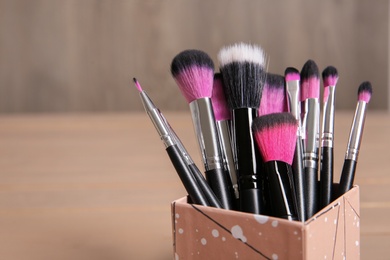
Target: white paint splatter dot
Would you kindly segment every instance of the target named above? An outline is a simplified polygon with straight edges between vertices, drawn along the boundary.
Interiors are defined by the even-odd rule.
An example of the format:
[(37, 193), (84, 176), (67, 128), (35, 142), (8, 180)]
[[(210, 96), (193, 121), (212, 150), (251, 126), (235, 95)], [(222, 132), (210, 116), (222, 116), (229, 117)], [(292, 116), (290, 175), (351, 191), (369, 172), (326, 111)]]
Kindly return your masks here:
[(175, 260), (179, 260), (179, 256), (176, 252), (175, 255)]
[(222, 237), (222, 241), (226, 241), (226, 238), (224, 237)]
[(297, 235), (299, 233), (296, 231), (294, 231), (294, 235)]
[(208, 244), (207, 243), (207, 240), (204, 238), (201, 239), (201, 244), (204, 245)]
[(231, 228), (231, 232), (234, 238), (239, 239), (245, 243), (247, 240), (248, 239), (244, 236), (243, 231), (241, 227), (237, 225), (236, 225)]
[(178, 223), (176, 219), (175, 221), (176, 225)]
[(181, 228), (178, 230), (179, 234), (183, 234), (184, 232), (185, 231)]
[(335, 219), (334, 222), (334, 224), (337, 224), (337, 219)]
[(259, 232), (259, 236), (263, 235), (262, 234), (262, 232)]
[(199, 232), (199, 230), (197, 229), (194, 231)]
[(358, 220), (357, 222), (357, 226), (358, 228), (360, 224)]
[(212, 231), (212, 235), (215, 237), (219, 237), (219, 231), (217, 229), (213, 229)]
[(176, 213), (175, 216), (175, 218), (180, 218), (180, 217), (179, 213)]
[(301, 237), (298, 237), (298, 240), (301, 240)]
[(278, 259), (278, 255), (276, 254), (272, 254), (272, 258), (273, 260), (277, 260)]
[(327, 255), (326, 256), (325, 254), (324, 259), (327, 259)]
[(235, 252), (235, 256), (237, 260), (238, 258), (238, 252)]
[(269, 219), (269, 218), (268, 216), (260, 215), (254, 215), (255, 220), (259, 223), (261, 224), (265, 224)]
[(276, 220), (275, 219), (272, 223), (273, 228), (274, 227), (277, 227), (278, 225), (278, 221)]
[(355, 241), (355, 245), (358, 246), (359, 246), (359, 241)]
[(324, 220), (326, 223), (328, 220), (328, 218), (326, 216)]

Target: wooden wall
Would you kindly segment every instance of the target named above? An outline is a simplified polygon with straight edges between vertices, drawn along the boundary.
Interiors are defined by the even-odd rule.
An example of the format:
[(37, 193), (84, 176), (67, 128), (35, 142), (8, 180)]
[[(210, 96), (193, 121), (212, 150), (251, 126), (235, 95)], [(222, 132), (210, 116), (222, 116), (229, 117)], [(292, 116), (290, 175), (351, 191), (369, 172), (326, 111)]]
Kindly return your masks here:
[(261, 45), (270, 56), (269, 71), (283, 74), (286, 67), (293, 66), (299, 69), (307, 59), (314, 59), (322, 71), (328, 64), (338, 67), (340, 78), (337, 91), (337, 109), (351, 109), (355, 107), (357, 86), (364, 80), (371, 80), (375, 92), (369, 109), (388, 109), (388, 73), (389, 69), (388, 58), (389, 10), (388, 1), (352, 0), (310, 1), (223, 0), (207, 1), (183, 0), (115, 0), (111, 1), (97, 0), (0, 0), (0, 113), (54, 112), (122, 111), (142, 110), (137, 92), (132, 83), (132, 78), (137, 77), (143, 87), (161, 108), (167, 110), (184, 110), (188, 108), (170, 74), (169, 68), (172, 58), (183, 49), (196, 48), (208, 52), (218, 67), (216, 56), (222, 46), (242, 41)]

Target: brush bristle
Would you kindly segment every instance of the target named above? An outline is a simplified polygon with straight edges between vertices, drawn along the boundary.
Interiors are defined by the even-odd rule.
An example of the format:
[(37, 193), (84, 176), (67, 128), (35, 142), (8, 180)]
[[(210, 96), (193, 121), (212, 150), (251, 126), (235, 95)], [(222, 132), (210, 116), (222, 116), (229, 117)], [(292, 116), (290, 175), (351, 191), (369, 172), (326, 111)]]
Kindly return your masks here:
[(209, 98), (211, 97), (212, 93), (214, 70), (214, 64), (212, 60), (207, 53), (199, 50), (186, 50), (181, 52), (175, 56), (171, 64), (171, 72), (174, 78), (182, 93), (186, 99), (189, 103), (197, 99), (208, 97)]
[(281, 161), (291, 165), (293, 160), (296, 142), (298, 125), (297, 121), (291, 113), (275, 113), (273, 114), (266, 115), (255, 118), (252, 125), (252, 131), (262, 157), (265, 162), (272, 161)]
[(338, 72), (336, 68), (332, 66), (328, 66), (323, 70), (322, 74), (324, 89), (323, 96), (323, 100), (325, 103), (328, 99), (329, 93), (329, 86), (334, 86), (334, 88), (337, 84), (338, 78)]
[(369, 103), (370, 100), (372, 95), (372, 86), (370, 82), (366, 81), (362, 83), (361, 84), (358, 89), (358, 101), (363, 101), (367, 103)]
[(226, 98), (224, 93), (223, 86), (222, 77), (220, 73), (216, 73), (214, 76), (213, 90), (211, 99), (215, 117), (216, 121), (229, 120), (231, 119), (231, 112), (227, 105)]
[(266, 80), (263, 90), (259, 110), (259, 116), (273, 113), (277, 113), (286, 112), (287, 106), (285, 91), (285, 83), (284, 78), (282, 75), (267, 73)]
[(301, 101), (303, 101), (309, 98), (316, 98), (318, 99), (320, 95), (320, 85), (319, 70), (317, 64), (312, 60), (308, 60), (304, 65), (301, 71), (301, 82), (300, 80), (301, 86)]
[(136, 87), (139, 91), (140, 92), (142, 92), (143, 91), (141, 86), (136, 78), (133, 78), (134, 83)]
[(285, 73), (285, 78), (286, 82), (289, 81), (299, 81), (300, 79), (300, 75), (299, 71), (295, 68), (291, 67), (287, 67), (289, 68), (286, 68)]
[(218, 54), (218, 58), (220, 65), (220, 70), (222, 75), (224, 88), (228, 104), (231, 109), (246, 108), (254, 108), (258, 109), (260, 104), (261, 96), (265, 81), (266, 76), (265, 67), (265, 60), (266, 60), (264, 52), (259, 46), (241, 43), (222, 48)]

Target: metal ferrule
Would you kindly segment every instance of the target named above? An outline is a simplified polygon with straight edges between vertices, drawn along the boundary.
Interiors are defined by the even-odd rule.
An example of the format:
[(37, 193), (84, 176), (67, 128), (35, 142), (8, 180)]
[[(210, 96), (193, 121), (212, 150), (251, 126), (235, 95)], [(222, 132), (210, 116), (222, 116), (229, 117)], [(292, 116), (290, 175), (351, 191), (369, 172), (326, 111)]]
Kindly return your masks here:
[(140, 94), (141, 100), (143, 104), (145, 110), (150, 118), (156, 129), (163, 143), (166, 148), (175, 144), (170, 134), (170, 130), (169, 129), (165, 123), (163, 118), (160, 116), (160, 112), (159, 111), (153, 103), (146, 93), (147, 92), (142, 91)]
[(356, 108), (351, 130), (347, 147), (347, 151), (345, 156), (345, 160), (346, 159), (357, 161), (361, 142), (364, 125), (365, 119), (365, 112), (367, 104), (367, 103), (363, 101), (359, 101)]
[(298, 130), (297, 134), (301, 136), (303, 135), (301, 123), (301, 110), (299, 102), (299, 81), (297, 80), (293, 80), (295, 81), (290, 81), (286, 83), (286, 87), (288, 104), (288, 111), (297, 119), (298, 123)]
[(220, 146), (216, 127), (214, 114), (210, 98), (201, 98), (193, 101), (189, 104), (192, 116), (193, 123), (198, 142), (200, 148), (203, 161), (205, 166), (205, 171), (209, 170), (221, 168), (223, 167)]
[(304, 150), (304, 158), (303, 158), (305, 166), (308, 164), (313, 164), (308, 161), (315, 161), (316, 165), (318, 160), (319, 138), (319, 104), (318, 99), (310, 98), (305, 101), (305, 111), (308, 111), (305, 115), (304, 121), (303, 123), (306, 127), (305, 149)]
[(335, 86), (329, 86), (329, 93), (328, 100), (324, 103), (323, 108), (323, 115), (322, 134), (322, 138), (321, 136), (322, 143), (322, 147), (333, 147), (333, 137), (334, 127), (335, 105)]
[(224, 165), (231, 178), (232, 184), (234, 190), (235, 196), (238, 200), (239, 194), (237, 178), (236, 164), (231, 141), (232, 143), (230, 128), (230, 124), (229, 120), (223, 120), (221, 121), (217, 121), (216, 124), (220, 139), (222, 154)]

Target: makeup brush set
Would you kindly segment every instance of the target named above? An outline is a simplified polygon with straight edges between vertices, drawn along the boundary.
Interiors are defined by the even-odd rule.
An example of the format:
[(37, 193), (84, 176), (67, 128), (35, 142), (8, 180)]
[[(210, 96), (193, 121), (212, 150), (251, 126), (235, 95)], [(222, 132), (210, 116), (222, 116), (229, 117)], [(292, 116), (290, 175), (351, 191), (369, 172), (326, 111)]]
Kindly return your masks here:
[[(311, 222), (321, 216), (337, 211), (343, 205), (345, 215), (345, 196), (352, 199), (358, 192), (358, 187), (353, 188), (353, 184), (364, 125), (366, 107), (371, 98), (372, 88), (370, 82), (364, 82), (358, 87), (357, 105), (353, 120), (340, 181), (335, 184), (333, 180), (333, 138), (335, 111), (335, 92), (338, 79), (337, 69), (332, 66), (326, 67), (322, 73), (323, 85), (322, 124), (320, 124), (321, 109), (320, 92), (321, 79), (318, 67), (313, 60), (308, 60), (299, 72), (296, 68), (287, 67), (283, 75), (267, 72), (267, 57), (262, 48), (256, 45), (240, 43), (221, 48), (218, 54), (219, 71), (215, 72), (214, 63), (208, 54), (200, 50), (184, 50), (174, 57), (170, 67), (172, 75), (189, 106), (203, 164), (204, 173), (199, 169), (162, 113), (154, 104), (134, 77), (134, 81), (145, 109), (161, 138), (171, 161), (188, 194), (187, 202), (179, 201), (172, 204), (175, 252), (177, 258), (180, 254), (176, 248), (181, 243), (176, 237), (184, 233), (177, 230), (180, 209), (191, 221), (193, 230), (197, 218), (193, 215), (199, 213), (209, 222), (217, 227), (215, 232), (225, 232), (248, 247), (248, 241), (242, 237), (237, 237), (237, 232), (216, 220), (220, 214), (239, 221), (242, 216), (254, 216), (251, 220), (257, 222), (261, 215), (266, 219), (272, 218), (277, 223), (285, 221), (286, 228), (298, 228), (300, 236), (306, 236)], [(297, 255), (307, 257), (312, 253), (307, 247), (310, 243), (306, 241), (300, 245)], [(266, 255), (267, 249), (253, 251), (265, 259), (276, 259), (282, 253)], [(205, 244), (199, 239), (189, 250), (200, 252), (198, 246)], [(359, 202), (349, 203), (357, 215)], [(333, 233), (333, 240), (337, 239), (337, 226)], [(334, 254), (337, 242), (331, 240)], [(272, 239), (258, 243), (266, 246)], [(195, 239), (194, 230), (187, 239)], [(342, 228), (347, 229), (345, 216)], [(345, 242), (341, 253), (346, 254)], [(216, 219), (207, 214), (217, 214)], [(339, 215), (335, 218), (338, 224)]]

